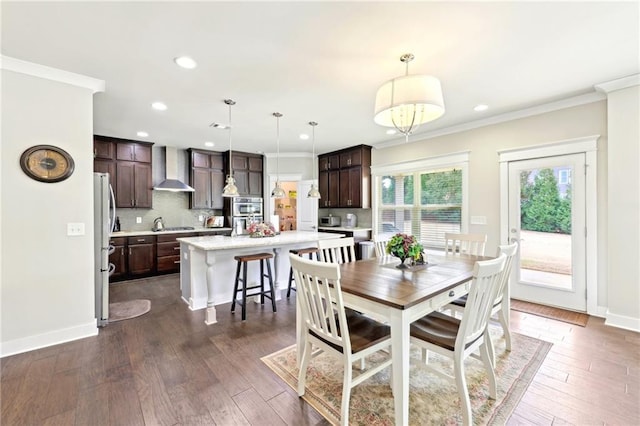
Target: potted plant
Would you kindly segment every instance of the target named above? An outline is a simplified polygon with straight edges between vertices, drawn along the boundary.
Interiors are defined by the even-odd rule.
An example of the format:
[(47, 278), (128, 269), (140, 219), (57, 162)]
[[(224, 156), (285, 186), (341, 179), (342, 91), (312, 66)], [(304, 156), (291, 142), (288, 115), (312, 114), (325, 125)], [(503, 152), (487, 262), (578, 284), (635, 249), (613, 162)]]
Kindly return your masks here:
[(259, 223), (254, 223), (250, 225), (247, 229), (251, 237), (255, 238), (270, 237), (275, 236), (276, 234), (274, 226), (270, 223), (261, 222)]
[(402, 233), (396, 233), (388, 242), (386, 248), (387, 253), (399, 258), (400, 258), (401, 262), (396, 268), (404, 269), (409, 267), (405, 264), (405, 260), (412, 259), (415, 261), (420, 261), (423, 257), (423, 246), (418, 242), (414, 236)]

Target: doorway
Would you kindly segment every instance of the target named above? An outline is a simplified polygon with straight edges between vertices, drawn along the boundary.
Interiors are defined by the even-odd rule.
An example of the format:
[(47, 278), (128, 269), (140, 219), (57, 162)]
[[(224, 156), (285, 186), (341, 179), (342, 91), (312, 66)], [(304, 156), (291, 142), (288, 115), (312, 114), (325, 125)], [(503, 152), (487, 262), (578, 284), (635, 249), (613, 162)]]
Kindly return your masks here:
[(500, 153), (501, 171), (501, 243), (518, 241), (520, 246), (513, 266), (510, 284), (510, 296), (516, 299), (583, 312), (595, 311), (597, 298), (596, 213), (596, 136), (592, 137)]
[[(301, 175), (284, 175), (280, 174), (280, 182), (282, 187), (287, 195), (286, 199), (268, 199), (270, 215), (271, 214), (280, 216), (278, 217), (280, 231), (298, 230), (303, 231), (317, 231), (318, 215), (318, 200), (313, 198), (308, 198), (307, 194), (314, 180), (301, 180)], [(275, 184), (276, 176), (270, 176), (269, 194)]]

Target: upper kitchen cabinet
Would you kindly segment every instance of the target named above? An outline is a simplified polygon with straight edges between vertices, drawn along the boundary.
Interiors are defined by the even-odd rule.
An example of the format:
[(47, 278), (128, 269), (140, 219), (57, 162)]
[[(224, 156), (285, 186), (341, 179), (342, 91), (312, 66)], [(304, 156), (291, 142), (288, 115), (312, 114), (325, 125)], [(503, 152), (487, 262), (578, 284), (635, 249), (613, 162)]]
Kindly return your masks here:
[(370, 208), (371, 180), (370, 168), (371, 164), (371, 146), (361, 145), (319, 156), (319, 189), (321, 196), (319, 207), (348, 208)]
[[(247, 153), (232, 151), (232, 158), (233, 173), (240, 196), (263, 197), (263, 156), (258, 154)], [(225, 155), (228, 156), (228, 151)]]
[(223, 154), (218, 152), (194, 149), (189, 149), (190, 157), (191, 186), (196, 190), (190, 194), (190, 209), (223, 209), (224, 205), (223, 201), (222, 192), (225, 182), (225, 163)]
[(152, 175), (151, 152), (152, 143), (135, 141), (98, 135), (94, 135), (94, 171), (110, 173), (110, 179), (114, 192), (117, 208), (152, 208)]

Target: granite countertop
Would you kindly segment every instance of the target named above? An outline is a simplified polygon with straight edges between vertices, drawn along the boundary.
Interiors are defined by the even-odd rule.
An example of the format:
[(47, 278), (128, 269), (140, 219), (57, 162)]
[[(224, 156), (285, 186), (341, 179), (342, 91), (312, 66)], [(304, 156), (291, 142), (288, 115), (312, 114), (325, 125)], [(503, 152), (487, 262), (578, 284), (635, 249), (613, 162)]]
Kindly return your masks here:
[(253, 238), (247, 235), (233, 237), (227, 236), (208, 236), (179, 238), (176, 240), (202, 250), (222, 250), (255, 247), (267, 247), (271, 248), (279, 246), (293, 245), (303, 243), (316, 242), (321, 239), (327, 239), (342, 238), (344, 234), (309, 231), (285, 231), (272, 237), (257, 238)]
[(319, 226), (318, 229), (321, 230), (329, 230), (336, 231), (349, 232), (368, 231), (372, 231), (372, 228), (360, 227), (343, 227), (341, 226), (337, 227)]
[(195, 227), (195, 229), (187, 230), (156, 231), (122, 231), (114, 232), (109, 235), (112, 237), (126, 237), (133, 236), (152, 235), (175, 234), (179, 234), (199, 232), (220, 232), (231, 231), (233, 228), (213, 228)]

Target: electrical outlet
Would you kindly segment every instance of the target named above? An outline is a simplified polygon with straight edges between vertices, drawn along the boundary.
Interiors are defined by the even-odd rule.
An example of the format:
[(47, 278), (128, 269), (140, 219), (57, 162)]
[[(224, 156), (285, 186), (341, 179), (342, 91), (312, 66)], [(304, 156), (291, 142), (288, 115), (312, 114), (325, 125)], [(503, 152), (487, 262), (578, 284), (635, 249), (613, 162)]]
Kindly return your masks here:
[(136, 222), (137, 224), (141, 224), (142, 222), (142, 217), (136, 217)]
[(203, 215), (199, 215), (198, 218), (199, 222), (203, 222), (204, 221), (204, 217)]
[(70, 236), (80, 236), (85, 235), (85, 224), (83, 223), (68, 223), (67, 226), (67, 235)]

